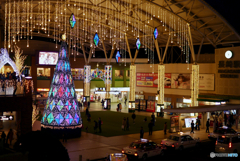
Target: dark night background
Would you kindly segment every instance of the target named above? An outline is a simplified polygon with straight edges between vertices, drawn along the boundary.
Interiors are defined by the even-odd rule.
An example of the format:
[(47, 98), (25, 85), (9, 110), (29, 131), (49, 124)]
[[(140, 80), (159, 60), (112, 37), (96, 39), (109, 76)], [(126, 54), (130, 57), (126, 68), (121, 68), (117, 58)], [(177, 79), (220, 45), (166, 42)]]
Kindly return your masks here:
[(225, 20), (229, 22), (229, 23), (238, 33), (239, 35), (240, 31), (240, 10), (239, 5), (240, 7), (240, 1), (238, 0), (205, 0), (205, 2), (206, 2), (220, 14)]

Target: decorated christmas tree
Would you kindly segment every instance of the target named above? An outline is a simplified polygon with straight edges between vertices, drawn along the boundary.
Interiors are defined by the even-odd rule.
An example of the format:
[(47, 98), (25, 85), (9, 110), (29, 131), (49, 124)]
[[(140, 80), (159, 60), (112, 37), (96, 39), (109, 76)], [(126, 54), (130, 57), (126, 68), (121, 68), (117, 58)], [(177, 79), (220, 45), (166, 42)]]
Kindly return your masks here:
[(72, 76), (70, 64), (68, 55), (67, 50), (67, 46), (66, 42), (62, 42), (61, 47), (59, 52), (58, 61), (56, 65), (48, 97), (46, 105), (44, 109), (43, 115), (41, 123), (42, 125), (42, 129), (47, 128), (54, 129), (52, 130), (65, 129), (69, 129), (70, 131), (74, 129), (81, 128), (82, 125), (80, 113), (80, 109), (78, 105), (74, 84)]

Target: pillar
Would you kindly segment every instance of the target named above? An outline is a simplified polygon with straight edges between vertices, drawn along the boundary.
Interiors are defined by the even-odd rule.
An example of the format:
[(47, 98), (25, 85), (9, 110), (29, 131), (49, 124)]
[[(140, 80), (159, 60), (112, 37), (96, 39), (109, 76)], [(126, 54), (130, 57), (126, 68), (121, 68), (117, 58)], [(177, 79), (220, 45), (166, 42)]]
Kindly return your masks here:
[(236, 126), (236, 130), (238, 130), (238, 126), (240, 114), (240, 110), (238, 110), (240, 109), (236, 110), (236, 123), (235, 121)]
[(134, 65), (130, 65), (130, 94), (129, 101), (135, 101), (135, 93), (136, 79), (136, 66)]
[(191, 106), (198, 106), (198, 101), (197, 101), (199, 90), (199, 65), (192, 65), (192, 69), (191, 82)]
[(158, 98), (158, 104), (164, 104), (164, 87), (165, 71), (165, 65), (158, 65), (158, 89), (159, 93)]
[(85, 97), (89, 97), (90, 95), (90, 85), (91, 77), (90, 79), (91, 71), (91, 66), (89, 65), (85, 65), (84, 68), (84, 81), (83, 96)]
[[(0, 120), (0, 129), (3, 129), (3, 120)], [(3, 116), (3, 112), (0, 112), (0, 116)]]
[(135, 112), (135, 95), (136, 79), (136, 66), (134, 65), (130, 65), (130, 89), (129, 104), (129, 112)]
[(105, 65), (105, 88), (106, 94), (105, 95), (105, 99), (110, 99), (110, 92), (109, 94), (110, 91), (112, 79), (112, 66), (110, 65)]

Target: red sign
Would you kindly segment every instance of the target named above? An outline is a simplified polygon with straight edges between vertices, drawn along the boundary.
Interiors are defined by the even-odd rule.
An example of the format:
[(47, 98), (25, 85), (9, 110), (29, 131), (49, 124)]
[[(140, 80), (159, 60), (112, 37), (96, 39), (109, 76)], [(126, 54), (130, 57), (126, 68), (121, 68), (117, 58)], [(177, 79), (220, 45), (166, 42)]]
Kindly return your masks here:
[[(153, 73), (137, 73), (136, 76), (136, 86), (141, 87), (158, 87), (158, 75), (157, 73), (151, 74)], [(164, 86), (164, 88), (171, 88), (171, 74), (169, 73), (165, 73)]]

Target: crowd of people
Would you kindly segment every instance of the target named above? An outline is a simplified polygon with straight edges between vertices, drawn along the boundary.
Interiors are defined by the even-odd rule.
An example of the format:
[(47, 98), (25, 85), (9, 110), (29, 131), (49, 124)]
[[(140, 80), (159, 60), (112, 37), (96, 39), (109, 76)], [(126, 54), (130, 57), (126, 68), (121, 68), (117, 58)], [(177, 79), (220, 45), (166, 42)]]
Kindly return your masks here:
[(1, 142), (3, 145), (4, 146), (8, 146), (12, 144), (13, 136), (14, 134), (12, 129), (10, 129), (7, 135), (6, 135), (4, 131), (2, 131), (1, 138)]

